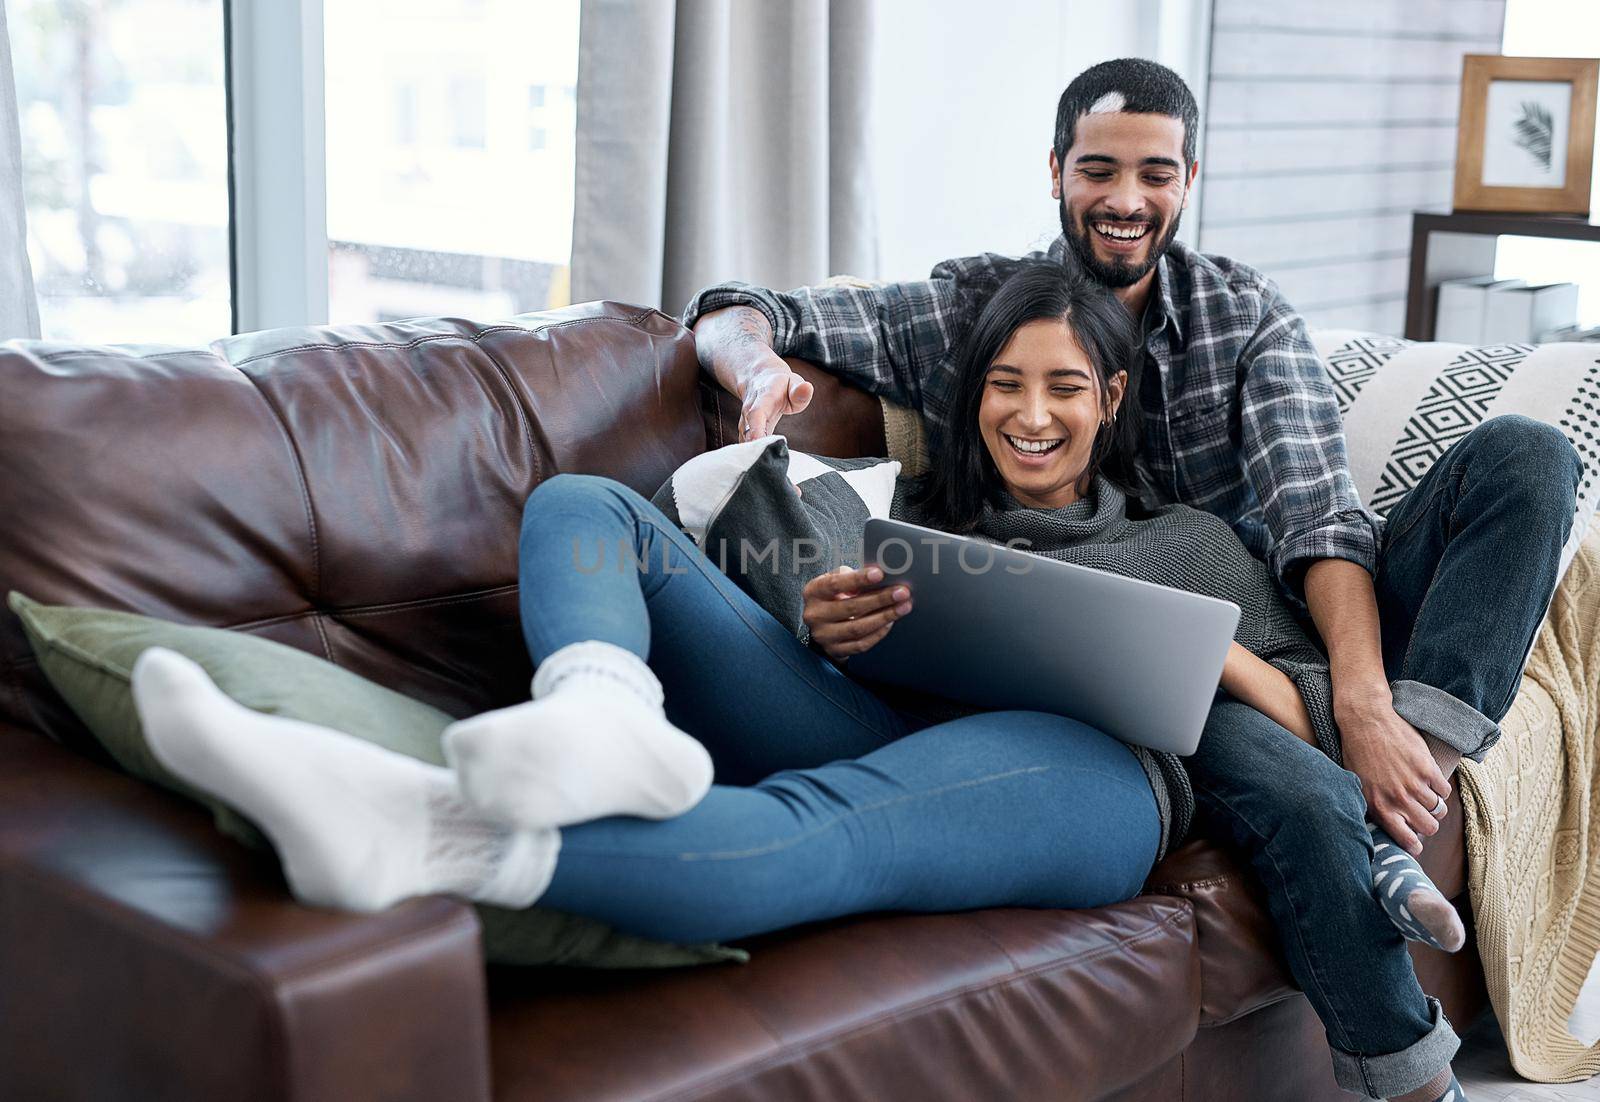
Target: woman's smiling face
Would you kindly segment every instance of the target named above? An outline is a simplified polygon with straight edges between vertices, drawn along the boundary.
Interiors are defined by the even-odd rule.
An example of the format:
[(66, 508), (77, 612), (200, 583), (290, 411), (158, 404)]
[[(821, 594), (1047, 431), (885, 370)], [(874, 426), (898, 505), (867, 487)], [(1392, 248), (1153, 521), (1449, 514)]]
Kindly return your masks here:
[(1062, 318), (1026, 322), (1017, 328), (988, 367), (978, 413), (980, 435), (1007, 491), (1024, 507), (1061, 508), (1079, 499), (1078, 486), (1087, 467), (1101, 423), (1115, 416), (1126, 382), (1126, 372), (1118, 372), (1104, 388), (1099, 381), (1099, 372)]

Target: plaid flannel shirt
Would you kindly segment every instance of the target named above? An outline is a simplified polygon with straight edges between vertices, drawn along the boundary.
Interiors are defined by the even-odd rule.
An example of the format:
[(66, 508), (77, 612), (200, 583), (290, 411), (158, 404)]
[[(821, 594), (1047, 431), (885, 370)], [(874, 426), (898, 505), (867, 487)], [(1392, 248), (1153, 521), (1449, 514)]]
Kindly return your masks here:
[[(1263, 274), (1226, 258), (1202, 255), (1175, 241), (1158, 266), (1156, 288), (1144, 318), (1145, 369), (1140, 394), (1146, 428), (1141, 461), (1146, 505), (1182, 502), (1224, 518), (1254, 555), (1268, 563), (1286, 596), (1303, 609), (1302, 573), (1315, 559), (1346, 558), (1375, 573), (1382, 522), (1360, 503), (1352, 481), (1335, 396), (1302, 320)], [(943, 424), (950, 414), (956, 347), (1009, 260), (987, 254), (941, 262), (926, 281), (870, 286), (823, 286), (776, 292), (734, 282), (705, 288), (689, 302), (682, 321), (690, 327), (706, 312), (732, 305), (752, 306), (768, 316), (778, 354), (806, 359), (874, 394), (920, 411), (929, 422)], [(1061, 261), (1066, 243), (1059, 236), (1046, 255)]]

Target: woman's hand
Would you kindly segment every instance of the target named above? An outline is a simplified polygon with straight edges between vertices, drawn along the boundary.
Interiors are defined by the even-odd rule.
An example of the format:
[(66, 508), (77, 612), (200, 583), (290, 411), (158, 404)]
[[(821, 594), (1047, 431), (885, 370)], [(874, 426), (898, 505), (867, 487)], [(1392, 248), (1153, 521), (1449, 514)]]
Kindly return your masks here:
[(820, 575), (808, 582), (803, 590), (803, 621), (809, 630), (813, 641), (831, 659), (839, 661), (864, 652), (884, 638), (895, 622), (910, 612), (912, 607), (909, 589), (904, 584), (869, 590), (885, 578), (882, 569), (874, 564), (858, 570), (842, 567), (837, 571)]
[(1220, 685), (1230, 695), (1260, 712), (1315, 748), (1317, 743), (1311, 718), (1297, 687), (1287, 675), (1234, 641), (1226, 658)]

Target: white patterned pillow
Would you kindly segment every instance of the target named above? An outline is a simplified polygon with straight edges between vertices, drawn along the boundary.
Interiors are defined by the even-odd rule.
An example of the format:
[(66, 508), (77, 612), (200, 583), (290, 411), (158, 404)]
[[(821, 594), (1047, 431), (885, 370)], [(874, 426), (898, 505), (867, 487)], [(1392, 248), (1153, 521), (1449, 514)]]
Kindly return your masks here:
[(1584, 464), (1573, 528), (1562, 555), (1561, 573), (1572, 560), (1600, 501), (1600, 349), (1579, 343), (1474, 347), (1436, 342), (1412, 342), (1399, 338), (1341, 330), (1325, 330), (1311, 334), (1332, 381), (1343, 418), (1352, 477), (1363, 502), (1383, 517), (1449, 448), (1486, 419), (1504, 414), (1520, 414), (1559, 427), (1577, 450)]
[(888, 517), (902, 464), (883, 458), (838, 459), (790, 451), (783, 436), (772, 435), (699, 454), (681, 466), (654, 495), (652, 502), (762, 607), (803, 640), (808, 636), (802, 619), (804, 583), (841, 565), (860, 566), (863, 531), (869, 517)]

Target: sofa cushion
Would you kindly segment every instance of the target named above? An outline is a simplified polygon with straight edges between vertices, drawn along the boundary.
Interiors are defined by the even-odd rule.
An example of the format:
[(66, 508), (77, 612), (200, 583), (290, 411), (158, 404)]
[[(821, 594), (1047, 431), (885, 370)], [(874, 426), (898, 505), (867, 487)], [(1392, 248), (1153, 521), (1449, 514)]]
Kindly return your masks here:
[[(516, 550), (523, 504), (536, 484), (560, 469), (612, 476), (647, 494), (706, 443), (692, 335), (656, 311), (611, 303), (591, 303), (493, 325), (446, 319), (258, 333), (225, 338), (204, 349), (98, 348), (28, 341), (0, 344), (0, 513), (13, 521), (0, 545), (0, 593), (18, 588), (45, 603), (117, 609), (246, 632), (293, 645), (457, 717), (512, 703), (526, 690), (531, 672), (518, 625)], [(81, 725), (45, 683), (14, 618), (0, 614), (0, 717), (73, 743), (87, 741)]]
[(477, 924), (465, 903), (443, 896), (409, 900), (378, 914), (357, 915), (301, 906), (290, 901), (269, 862), (221, 837), (198, 809), (0, 721), (0, 1036), (0, 1100), (132, 1099), (173, 1102), (295, 1102), (373, 1098), (487, 1102), (488, 1017)]
[(1186, 900), (1194, 910), (1202, 979), (1201, 1025), (1222, 1023), (1299, 992), (1279, 951), (1279, 939), (1266, 909), (1261, 886), (1236, 851), (1196, 837), (1163, 859), (1146, 880), (1145, 891)]
[(876, 458), (839, 459), (816, 456), (790, 449), (783, 437), (774, 435), (709, 451), (688, 461), (666, 481), (651, 500), (725, 573), (798, 638), (809, 637), (802, 619), (804, 585), (819, 574), (861, 563), (863, 528), (870, 517), (888, 517), (901, 464)]
[[(1195, 837), (1162, 860), (1146, 879), (1145, 892), (1187, 900), (1194, 911), (1202, 974), (1201, 1027), (1223, 1024), (1295, 994), (1298, 989), (1280, 952), (1280, 943), (1259, 881), (1238, 850), (1203, 837)], [(1471, 953), (1447, 954), (1413, 942), (1409, 946), (1423, 988), (1445, 1001), (1453, 1020), (1467, 1020), (1481, 1005), (1481, 980)], [(1420, 862), (1446, 895), (1457, 898), (1468, 923), (1462, 814), (1459, 793), (1453, 789), (1440, 833), (1431, 838)]]
[(1421, 343), (1380, 335), (1331, 330), (1313, 333), (1318, 352), (1326, 363), (1343, 419), (1352, 477), (1362, 501), (1385, 517), (1448, 448), (1489, 418), (1515, 413), (1558, 427), (1576, 449), (1584, 463), (1573, 527), (1562, 556), (1562, 572), (1570, 564), (1600, 500), (1600, 349), (1580, 343), (1475, 347), (1433, 342)]
[(902, 1098), (930, 1102), (996, 1098), (1094, 1098), (1141, 1078), (1183, 1050), (1196, 1033), (1201, 980), (1191, 911), (1183, 901), (1151, 896), (1092, 911), (991, 910), (945, 915), (860, 917), (758, 938), (749, 964), (653, 974), (491, 974), (493, 1078), (498, 1099), (601, 1102), (654, 1099), (768, 1102), (804, 1098)]
[[(329, 726), (390, 750), (437, 765), (445, 764), (440, 738), (451, 717), (297, 649), (234, 632), (175, 624), (137, 615), (101, 610), (43, 606), (12, 592), (9, 604), (21, 619), (50, 682), (122, 767), (134, 776), (185, 795), (210, 809), (221, 829), (247, 844), (264, 848), (269, 844), (251, 823), (208, 794), (190, 788), (166, 770), (148, 748), (129, 685), (132, 667), (142, 651), (155, 645), (177, 651), (199, 663), (226, 694), (256, 711)], [(538, 908), (510, 909), (482, 906), (483, 949), (489, 960), (524, 965), (555, 963), (610, 968), (671, 967), (743, 959), (744, 953), (716, 945), (680, 946), (626, 935), (592, 919)]]

